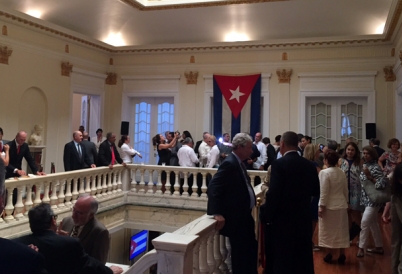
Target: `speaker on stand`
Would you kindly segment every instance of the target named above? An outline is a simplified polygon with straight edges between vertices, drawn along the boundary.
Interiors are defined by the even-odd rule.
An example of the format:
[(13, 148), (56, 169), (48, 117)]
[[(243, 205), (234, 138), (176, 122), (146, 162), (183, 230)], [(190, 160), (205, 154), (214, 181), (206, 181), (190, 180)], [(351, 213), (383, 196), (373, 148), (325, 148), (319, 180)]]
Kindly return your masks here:
[(127, 121), (122, 121), (121, 124), (121, 129), (120, 134), (123, 135), (129, 135), (129, 122)]
[(376, 138), (376, 124), (374, 123), (366, 123), (366, 139)]

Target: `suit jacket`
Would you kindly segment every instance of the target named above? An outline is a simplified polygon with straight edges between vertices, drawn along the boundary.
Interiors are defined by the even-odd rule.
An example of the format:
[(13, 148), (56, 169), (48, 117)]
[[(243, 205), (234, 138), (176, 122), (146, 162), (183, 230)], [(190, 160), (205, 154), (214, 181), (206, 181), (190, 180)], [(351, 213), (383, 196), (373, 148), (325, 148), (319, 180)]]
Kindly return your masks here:
[(42, 254), (33, 250), (25, 245), (11, 241), (11, 240), (0, 238), (0, 265), (1, 273), (6, 274), (23, 274), (27, 273), (34, 274), (43, 274), (48, 273), (45, 268), (45, 260)]
[(34, 233), (14, 240), (26, 245), (33, 244), (39, 248), (39, 252), (45, 257), (45, 265), (49, 274), (66, 274), (81, 273), (83, 274), (96, 273), (113, 274), (112, 270), (101, 263), (97, 260), (89, 256), (84, 250), (78, 240), (70, 237), (56, 235), (56, 233), (50, 230), (46, 230), (39, 233)]
[(264, 165), (264, 170), (267, 170), (268, 168), (276, 158), (277, 156), (275, 149), (271, 144), (268, 144), (267, 148), (267, 161)]
[(64, 166), (65, 171), (69, 171), (78, 170), (86, 168), (88, 168), (94, 162), (91, 162), (86, 151), (85, 147), (83, 147), (80, 143), (79, 145), (81, 149), (82, 156), (80, 158), (76, 146), (73, 140), (65, 145), (64, 150), (63, 158)]
[[(98, 165), (101, 166), (109, 166), (111, 163), (112, 157), (111, 148), (109, 144), (108, 140), (104, 140), (99, 147), (98, 160)], [(117, 150), (116, 146), (113, 142), (112, 146), (114, 151), (116, 162), (118, 162), (120, 164), (124, 163), (123, 162), (118, 151)]]
[[(260, 151), (259, 151), (257, 146), (254, 144), (252, 144), (252, 151), (253, 151), (249, 158), (253, 160), (254, 159), (260, 157)], [(251, 170), (255, 169), (253, 167), (253, 162), (252, 164), (248, 164), (247, 159), (243, 161), (244, 165), (245, 165), (247, 170)]]
[(16, 177), (20, 176), (13, 171), (17, 169), (21, 170), (22, 166), (22, 160), (24, 157), (27, 162), (33, 173), (35, 175), (38, 171), (37, 167), (34, 160), (31, 155), (28, 144), (24, 143), (20, 148), (20, 151), (17, 155), (17, 146), (14, 138), (14, 140), (8, 143), (9, 147), (9, 165), (5, 168), (7, 169), (6, 178)]
[(254, 230), (254, 222), (251, 223), (244, 221), (251, 217), (250, 202), (250, 196), (247, 188), (247, 184), (251, 185), (249, 179), (246, 181), (242, 171), (242, 168), (236, 157), (231, 153), (222, 163), (219, 167), (217, 172), (209, 183), (207, 192), (208, 196), (207, 213), (209, 215), (222, 215), (225, 219), (225, 225), (220, 231), (221, 234), (228, 237), (237, 236), (243, 231)]
[[(97, 220), (98, 219), (93, 218), (82, 228), (81, 232), (78, 237), (78, 238), (86, 253), (98, 260), (102, 263), (105, 264), (107, 260), (109, 249), (109, 233), (105, 226)], [(63, 220), (61, 229), (71, 234), (74, 227), (74, 223), (72, 217), (67, 217), (63, 219)]]
[(85, 146), (86, 152), (90, 160), (90, 162), (96, 165), (97, 165), (98, 152), (97, 151), (96, 146), (94, 143), (87, 140), (83, 140), (81, 143), (81, 144), (84, 148)]
[(313, 258), (311, 244), (312, 235), (311, 222), (311, 196), (319, 196), (319, 181), (317, 171), (314, 163), (302, 157), (295, 150), (272, 162), (271, 171), (270, 187), (266, 195), (266, 204), (261, 208), (262, 214), (262, 222), (267, 223), (265, 232), (267, 261), (271, 260), (266, 264), (273, 267), (272, 273), (314, 273)]

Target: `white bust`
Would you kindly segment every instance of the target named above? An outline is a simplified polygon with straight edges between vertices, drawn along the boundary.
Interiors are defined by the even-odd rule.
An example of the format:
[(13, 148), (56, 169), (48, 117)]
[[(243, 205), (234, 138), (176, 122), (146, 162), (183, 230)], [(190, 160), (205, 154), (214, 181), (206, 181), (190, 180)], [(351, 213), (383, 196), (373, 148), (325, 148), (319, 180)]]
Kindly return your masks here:
[(43, 127), (39, 125), (35, 125), (34, 130), (34, 131), (30, 137), (28, 141), (28, 143), (29, 145), (38, 146), (42, 144), (42, 140), (41, 133), (43, 129)]

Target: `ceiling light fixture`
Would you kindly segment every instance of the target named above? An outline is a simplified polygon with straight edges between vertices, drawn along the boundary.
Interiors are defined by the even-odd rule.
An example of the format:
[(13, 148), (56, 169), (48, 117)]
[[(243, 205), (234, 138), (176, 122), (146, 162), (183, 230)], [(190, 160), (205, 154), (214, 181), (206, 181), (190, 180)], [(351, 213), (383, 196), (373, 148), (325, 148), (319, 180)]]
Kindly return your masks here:
[(383, 34), (385, 26), (385, 23), (380, 24), (377, 28), (376, 27), (375, 34)]
[(107, 38), (103, 40), (106, 43), (115, 46), (125, 46), (126, 44), (123, 38), (121, 33), (120, 32), (118, 33), (110, 33)]
[(25, 13), (33, 17), (37, 18), (41, 18), (42, 12), (38, 10), (30, 10)]
[(248, 41), (250, 40), (248, 36), (247, 35), (243, 33), (232, 32), (227, 34), (226, 33), (224, 40), (226, 42), (233, 42), (244, 41)]

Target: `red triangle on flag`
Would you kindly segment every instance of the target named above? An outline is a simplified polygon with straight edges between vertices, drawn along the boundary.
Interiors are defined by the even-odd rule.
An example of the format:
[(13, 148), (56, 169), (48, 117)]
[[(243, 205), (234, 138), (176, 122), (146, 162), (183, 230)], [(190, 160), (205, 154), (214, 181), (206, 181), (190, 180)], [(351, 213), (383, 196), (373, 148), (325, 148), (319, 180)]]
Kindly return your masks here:
[(260, 73), (255, 75), (239, 76), (230, 76), (214, 75), (214, 78), (220, 89), (222, 94), (226, 101), (234, 117), (234, 118), (238, 118), (241, 111), (248, 99), (256, 83), (260, 76)]
[(132, 238), (131, 240), (130, 254), (130, 258), (131, 257), (135, 250), (137, 246), (137, 244)]

